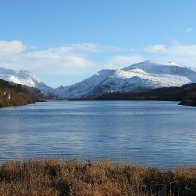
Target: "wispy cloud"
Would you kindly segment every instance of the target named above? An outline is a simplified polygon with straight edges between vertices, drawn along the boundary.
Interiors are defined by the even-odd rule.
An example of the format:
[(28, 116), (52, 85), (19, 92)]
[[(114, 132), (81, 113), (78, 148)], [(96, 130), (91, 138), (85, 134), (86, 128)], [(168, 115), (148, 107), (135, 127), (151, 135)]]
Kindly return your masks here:
[(132, 55), (122, 56), (124, 55), (118, 56), (119, 55), (115, 56), (114, 56), (109, 59), (106, 64), (106, 66), (112, 68), (110, 67), (118, 69), (123, 68), (126, 66), (139, 62), (140, 62), (144, 60), (142, 56), (140, 55)]
[(181, 44), (177, 43), (170, 46), (167, 46), (163, 44), (157, 44), (146, 46), (144, 49), (144, 51), (150, 55), (150, 53), (152, 54), (156, 54), (159, 59), (162, 60), (162, 59), (167, 60), (177, 61), (178, 63), (182, 63), (186, 65), (187, 66), (191, 66), (194, 68), (196, 68), (196, 44), (189, 44), (191, 45), (185, 44)]
[(156, 44), (154, 45), (150, 45), (145, 47), (144, 50), (146, 52), (151, 52), (155, 53), (160, 52), (164, 52), (168, 49), (165, 48), (165, 45), (161, 44)]
[(195, 57), (196, 53), (196, 44), (190, 45), (179, 44), (175, 44), (171, 46), (166, 46), (162, 44), (157, 44), (153, 45), (150, 45), (144, 48), (144, 51), (147, 52), (159, 53), (172, 54), (183, 55), (185, 56), (190, 55), (194, 55)]
[[(39, 75), (44, 75), (51, 79), (51, 81), (53, 77), (74, 77), (76, 82), (82, 78), (79, 76), (89, 76), (94, 73), (105, 67), (109, 57), (121, 51), (121, 49), (116, 47), (105, 46), (97, 44), (91, 43), (83, 43), (64, 45), (59, 47), (42, 50), (38, 50), (37, 48), (27, 47), (21, 42), (17, 41), (18, 42), (12, 41), (14, 42), (4, 44), (4, 56), (0, 56), (0, 66), (4, 66), (8, 68), (19, 69), (31, 70)], [(109, 68), (114, 68), (117, 62), (113, 58), (113, 64), (110, 60)], [(9, 48), (9, 52), (5, 50), (6, 47)], [(80, 78), (77, 80), (76, 77)], [(14, 46), (17, 45), (18, 47)]]
[(23, 43), (23, 42), (16, 40), (12, 41), (8, 41), (2, 40), (0, 42), (0, 56), (6, 56), (14, 54), (17, 54), (22, 52), (26, 50), (26, 46)]
[(95, 53), (99, 51), (100, 51), (100, 46), (93, 44), (89, 44), (85, 43), (83, 44), (76, 44), (68, 45), (56, 48), (52, 48), (45, 50), (28, 51), (24, 51), (18, 54), (11, 54), (6, 58), (2, 58), (1, 64), (5, 64), (10, 67), (12, 68), (25, 69), (29, 69), (33, 71), (42, 72), (48, 72), (62, 74), (66, 75), (74, 73), (81, 72), (81, 69), (85, 70), (85, 69), (90, 67), (94, 65), (95, 63), (87, 57), (89, 53)]

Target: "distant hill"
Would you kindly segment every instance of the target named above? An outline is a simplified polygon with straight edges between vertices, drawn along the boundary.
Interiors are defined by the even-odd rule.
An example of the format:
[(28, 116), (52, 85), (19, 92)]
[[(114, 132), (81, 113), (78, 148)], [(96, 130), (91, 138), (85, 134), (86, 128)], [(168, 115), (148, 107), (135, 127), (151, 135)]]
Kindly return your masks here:
[(169, 101), (180, 101), (181, 106), (182, 105), (187, 105), (196, 106), (196, 83), (192, 83), (192, 84), (183, 85), (182, 87), (168, 87), (153, 89), (143, 89), (122, 93), (107, 93), (100, 96), (82, 97), (84, 98), (76, 99), (71, 99), (74, 100), (150, 100)]
[(43, 101), (52, 97), (46, 93), (38, 89), (29, 87), (22, 85), (9, 82), (0, 79), (0, 107), (15, 106), (24, 105), (32, 103), (39, 101)]

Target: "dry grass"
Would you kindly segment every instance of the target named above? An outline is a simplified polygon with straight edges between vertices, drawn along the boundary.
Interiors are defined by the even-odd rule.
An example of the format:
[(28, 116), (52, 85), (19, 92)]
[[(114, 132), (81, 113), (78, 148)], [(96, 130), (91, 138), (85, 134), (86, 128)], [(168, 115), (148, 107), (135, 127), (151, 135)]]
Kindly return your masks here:
[(186, 196), (196, 195), (196, 168), (179, 168), (174, 171), (163, 170), (159, 170), (155, 168), (146, 168), (131, 164), (122, 164), (112, 163), (108, 161), (96, 162), (87, 161), (83, 162), (69, 161), (63, 163), (57, 160), (48, 160), (34, 161), (30, 160), (25, 162), (8, 162), (0, 166), (0, 196), (18, 196), (27, 195), (38, 196), (36, 195), (44, 196), (51, 195), (53, 196), (58, 195), (62, 196), (66, 195), (93, 196), (121, 195), (125, 196), (132, 195), (171, 195), (188, 195)]

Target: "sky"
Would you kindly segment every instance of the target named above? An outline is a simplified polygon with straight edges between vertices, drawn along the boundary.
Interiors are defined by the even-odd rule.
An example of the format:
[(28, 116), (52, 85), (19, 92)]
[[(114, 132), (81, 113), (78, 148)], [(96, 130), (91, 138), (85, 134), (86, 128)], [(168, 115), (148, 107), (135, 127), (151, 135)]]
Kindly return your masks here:
[(0, 0), (0, 67), (10, 68), (17, 70), (29, 70), (33, 72), (44, 82), (52, 87), (56, 87), (60, 85), (69, 85), (80, 81), (88, 77), (102, 69), (120, 69), (131, 64), (147, 60), (151, 60), (164, 62), (173, 61), (179, 64), (196, 69), (196, 0), (101, 0)]

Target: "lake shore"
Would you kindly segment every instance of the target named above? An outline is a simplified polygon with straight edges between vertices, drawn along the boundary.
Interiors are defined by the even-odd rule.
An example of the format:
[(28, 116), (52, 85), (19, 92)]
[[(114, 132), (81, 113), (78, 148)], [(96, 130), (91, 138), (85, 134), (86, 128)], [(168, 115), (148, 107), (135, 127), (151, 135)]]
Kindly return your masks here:
[(42, 160), (38, 161), (31, 160), (23, 162), (7, 162), (1, 165), (0, 166), (0, 193), (5, 196), (8, 195), (72, 195), (145, 195), (190, 195), (196, 195), (196, 167), (179, 167), (172, 171), (166, 169), (162, 170), (152, 167), (143, 167), (135, 164), (113, 163), (109, 161), (82, 161), (84, 162), (70, 161), (62, 162), (58, 160)]

